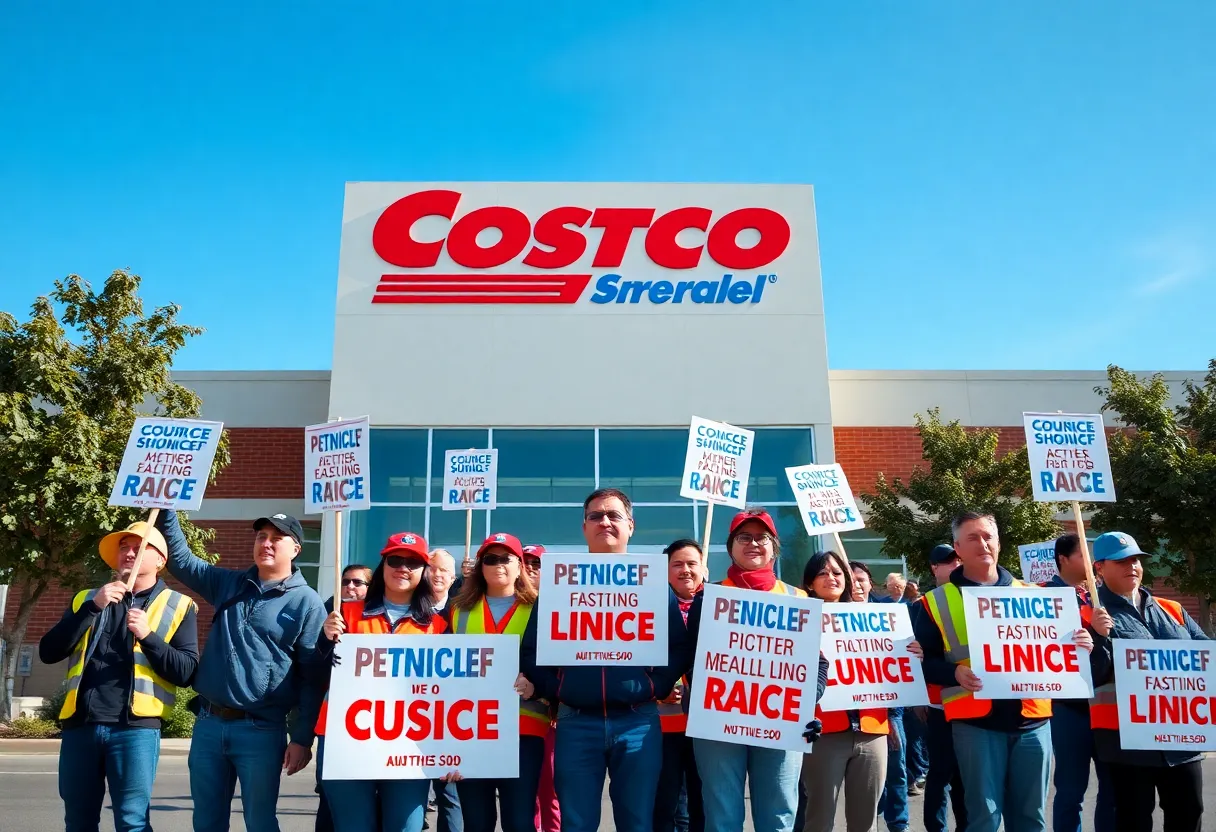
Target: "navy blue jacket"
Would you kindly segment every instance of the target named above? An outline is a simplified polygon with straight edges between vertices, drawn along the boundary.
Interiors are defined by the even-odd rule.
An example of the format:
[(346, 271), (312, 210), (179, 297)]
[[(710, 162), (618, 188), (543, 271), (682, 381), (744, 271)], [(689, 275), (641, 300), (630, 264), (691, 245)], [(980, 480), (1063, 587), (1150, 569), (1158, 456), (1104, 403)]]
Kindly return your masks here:
[[(1183, 611), (1184, 624), (1180, 625), (1170, 614), (1165, 611), (1147, 590), (1141, 588), (1142, 611), (1137, 611), (1130, 601), (1101, 585), (1098, 589), (1100, 603), (1112, 617), (1115, 625), (1108, 638), (1092, 632), (1095, 646), (1090, 658), (1093, 684), (1097, 687), (1111, 682), (1114, 677), (1114, 666), (1112, 638), (1127, 639), (1182, 639), (1209, 640), (1207, 636), (1191, 617)], [(1157, 767), (1178, 765), (1199, 760), (1203, 755), (1197, 752), (1177, 751), (1121, 750), (1118, 730), (1094, 729), (1095, 751), (1103, 761), (1128, 765)]]
[(581, 709), (606, 711), (624, 708), (667, 697), (677, 682), (691, 667), (693, 651), (675, 593), (669, 587), (668, 622), (668, 665), (661, 667), (611, 666), (550, 667), (537, 665), (537, 626), (541, 615), (531, 615), (522, 641), (520, 663), (521, 671), (532, 683), (536, 690), (535, 697)]

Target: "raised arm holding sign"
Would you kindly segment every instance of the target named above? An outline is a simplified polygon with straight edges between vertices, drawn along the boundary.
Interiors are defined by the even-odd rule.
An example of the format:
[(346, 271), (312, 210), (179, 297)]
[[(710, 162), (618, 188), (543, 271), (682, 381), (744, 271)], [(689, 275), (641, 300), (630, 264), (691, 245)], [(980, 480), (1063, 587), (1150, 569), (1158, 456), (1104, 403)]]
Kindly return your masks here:
[(127, 582), (130, 591), (139, 572), (150, 533), (162, 509), (194, 511), (200, 507), (222, 431), (222, 423), (210, 421), (141, 417), (135, 420), (109, 501), (109, 505), (150, 508), (145, 534), (141, 540), (133, 568)]

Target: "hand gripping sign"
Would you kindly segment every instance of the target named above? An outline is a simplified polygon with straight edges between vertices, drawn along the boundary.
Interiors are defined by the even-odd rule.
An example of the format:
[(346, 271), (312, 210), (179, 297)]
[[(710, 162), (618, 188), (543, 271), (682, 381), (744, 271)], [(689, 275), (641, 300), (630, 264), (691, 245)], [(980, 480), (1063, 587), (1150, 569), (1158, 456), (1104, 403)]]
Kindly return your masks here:
[[(110, 505), (150, 509), (147, 526), (150, 533), (161, 510), (197, 511), (200, 507), (222, 433), (222, 422), (150, 417), (140, 417), (135, 420), (109, 501)], [(128, 588), (133, 587), (141, 566), (147, 539), (146, 535), (141, 541), (133, 567), (127, 580)]]
[(537, 663), (543, 666), (598, 666), (612, 664), (638, 666), (665, 666), (668, 661), (668, 587), (665, 557), (657, 555), (545, 554), (541, 564), (539, 600)]
[(386, 635), (344, 635), (335, 649), (342, 660), (332, 671), (326, 727), (323, 779), (336, 780), (434, 779), (456, 769), (466, 778), (512, 778), (518, 776), (519, 697), (512, 687), (518, 674), (519, 637), (492, 635)]
[(1185, 640), (1132, 640), (1114, 639), (1112, 645), (1119, 724), (1120, 746), (1126, 750), (1153, 750), (1216, 751), (1216, 660), (1216, 642)]
[(903, 707), (930, 704), (920, 659), (908, 652), (907, 647), (914, 639), (908, 608), (905, 604), (869, 603), (826, 603), (822, 609), (823, 632), (821, 650), (829, 665), (827, 685), (819, 706), (826, 711), (850, 710), (868, 706)]
[(963, 587), (962, 596), (971, 660), (970, 668), (983, 682), (983, 688), (974, 695), (978, 699), (1090, 699), (1093, 695), (1089, 653), (1073, 643), (1073, 633), (1082, 627), (1075, 589), (1067, 588)]
[(687, 736), (745, 745), (808, 752), (812, 749), (802, 735), (815, 710), (819, 667), (822, 601), (707, 584), (704, 593), (701, 623), (693, 669)]
[(753, 431), (693, 416), (691, 422), (684, 470), (681, 483), (680, 496), (695, 500), (704, 500), (708, 502), (703, 540), (703, 550), (708, 551), (714, 503), (743, 509), (746, 505), (746, 499), (755, 435)]

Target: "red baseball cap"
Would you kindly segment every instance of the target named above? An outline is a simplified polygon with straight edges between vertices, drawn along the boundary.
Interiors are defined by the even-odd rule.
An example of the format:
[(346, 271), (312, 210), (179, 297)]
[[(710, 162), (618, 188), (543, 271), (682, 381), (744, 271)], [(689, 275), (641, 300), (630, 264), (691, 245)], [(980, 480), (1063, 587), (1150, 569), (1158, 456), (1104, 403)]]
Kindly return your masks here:
[(386, 543), (380, 554), (382, 558), (392, 554), (405, 553), (416, 555), (425, 563), (429, 565), (430, 559), (425, 539), (420, 535), (409, 532), (393, 533)]
[(754, 520), (763, 524), (774, 538), (778, 537), (773, 518), (767, 511), (763, 510), (753, 511), (755, 512), (745, 510), (736, 514), (730, 523), (729, 534), (733, 535), (736, 529), (749, 520)]
[(522, 552), (526, 555), (539, 558), (542, 557), (546, 550), (544, 546), (539, 544), (528, 544), (528, 545), (523, 546)]
[(523, 548), (518, 538), (508, 534), (502, 533), (495, 533), (487, 537), (478, 550), (476, 555), (479, 559), (487, 548), (495, 545), (505, 547), (514, 555), (522, 560), (523, 556)]

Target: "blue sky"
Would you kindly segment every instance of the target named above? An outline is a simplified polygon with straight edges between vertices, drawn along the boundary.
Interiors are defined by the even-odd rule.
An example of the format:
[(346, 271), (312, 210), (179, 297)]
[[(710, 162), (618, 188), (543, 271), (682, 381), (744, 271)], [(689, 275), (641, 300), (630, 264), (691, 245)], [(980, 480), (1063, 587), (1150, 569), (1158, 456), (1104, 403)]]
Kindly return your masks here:
[(99, 284), (113, 267), (129, 266), (142, 275), (148, 303), (178, 302), (185, 320), (208, 329), (179, 356), (183, 369), (316, 369), (329, 367), (343, 183), (348, 180), (608, 180), (807, 182), (815, 184), (831, 364), (834, 368), (979, 369), (1200, 369), (1216, 354), (1216, 49), (1216, 3), (739, 2), (485, 3), (328, 2), (167, 4), (7, 1), (0, 12), (0, 308), (25, 318), (31, 300), (74, 271)]

